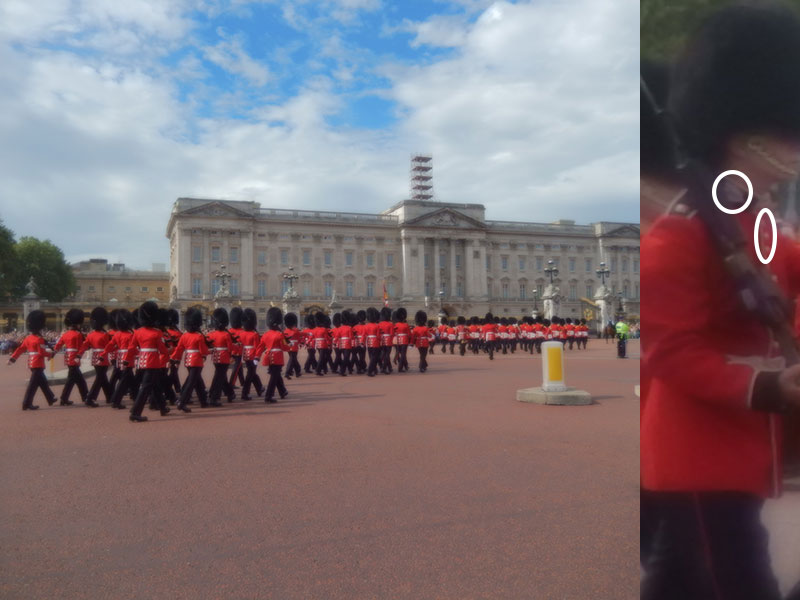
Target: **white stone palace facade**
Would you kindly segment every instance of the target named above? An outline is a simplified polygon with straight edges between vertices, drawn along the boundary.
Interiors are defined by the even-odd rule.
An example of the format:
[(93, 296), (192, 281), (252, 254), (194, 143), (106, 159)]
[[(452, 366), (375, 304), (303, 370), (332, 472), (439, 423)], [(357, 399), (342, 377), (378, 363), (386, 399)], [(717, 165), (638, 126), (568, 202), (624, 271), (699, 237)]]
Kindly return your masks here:
[(172, 305), (183, 309), (195, 305), (210, 307), (220, 284), (217, 274), (223, 264), (231, 277), (229, 285), (233, 303), (255, 308), (261, 320), (269, 305), (281, 305), (289, 282), (283, 278), (291, 266), (298, 277), (292, 287), (299, 296), (301, 313), (311, 309), (327, 309), (333, 300), (343, 308), (381, 307), (385, 288), (392, 308), (403, 304), (411, 313), (424, 307), (433, 318), (441, 306), (448, 315), (480, 316), (490, 310), (498, 315), (518, 317), (542, 310), (542, 298), (550, 278), (545, 271), (550, 259), (560, 269), (555, 281), (562, 297), (559, 314), (564, 317), (583, 317), (601, 283), (596, 271), (603, 260), (609, 270), (606, 286), (629, 314), (638, 315), (640, 287), (639, 270), (639, 224), (603, 222), (580, 226), (569, 220), (552, 223), (493, 221), (485, 219), (485, 206), (407, 199), (378, 214), (261, 208), (257, 202), (180, 198), (174, 204), (166, 233), (170, 243), (170, 298)]

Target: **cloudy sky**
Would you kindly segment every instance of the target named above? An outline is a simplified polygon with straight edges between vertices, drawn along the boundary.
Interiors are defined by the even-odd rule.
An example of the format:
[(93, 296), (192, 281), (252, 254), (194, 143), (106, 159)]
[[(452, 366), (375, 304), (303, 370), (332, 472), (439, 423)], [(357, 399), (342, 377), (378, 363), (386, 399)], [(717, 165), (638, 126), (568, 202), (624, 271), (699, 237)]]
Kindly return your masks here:
[(434, 190), (438, 201), (485, 203), (488, 219), (542, 221), (566, 218), (585, 223), (599, 220), (638, 221), (638, 2), (613, 0), (536, 1), (433, 0), (1, 0), (0, 19), (0, 217), (18, 236), (33, 235), (61, 246), (70, 261), (100, 256), (141, 268), (169, 260), (165, 229), (173, 202), (180, 196), (259, 201), (262, 206), (377, 212), (408, 196), (409, 157), (417, 151), (434, 155)]

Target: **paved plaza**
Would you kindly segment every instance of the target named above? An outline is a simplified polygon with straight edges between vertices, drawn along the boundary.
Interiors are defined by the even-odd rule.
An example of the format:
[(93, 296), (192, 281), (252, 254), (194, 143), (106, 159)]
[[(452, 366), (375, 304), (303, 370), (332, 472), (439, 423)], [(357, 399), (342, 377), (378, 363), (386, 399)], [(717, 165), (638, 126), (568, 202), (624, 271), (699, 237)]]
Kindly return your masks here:
[[(582, 407), (545, 406), (516, 402), (515, 390), (540, 384), (540, 358), (520, 353), (495, 358), (434, 354), (428, 371), (371, 378), (304, 375), (287, 383), (291, 395), (274, 406), (254, 401), (164, 417), (145, 411), (152, 421), (135, 425), (113, 408), (49, 407), (41, 397), (38, 412), (22, 412), (19, 406), (28, 371), (22, 363), (0, 368), (0, 450), (3, 486), (0, 492), (0, 595), (4, 598), (602, 598), (617, 599), (638, 597), (638, 400), (633, 393), (639, 374), (638, 344), (631, 343), (632, 360), (615, 360), (613, 345), (591, 339), (588, 351), (567, 353), (567, 384), (591, 392), (598, 403)], [(776, 565), (792, 580), (790, 551), (800, 524), (787, 518), (794, 495), (773, 504), (769, 512), (777, 548)]]

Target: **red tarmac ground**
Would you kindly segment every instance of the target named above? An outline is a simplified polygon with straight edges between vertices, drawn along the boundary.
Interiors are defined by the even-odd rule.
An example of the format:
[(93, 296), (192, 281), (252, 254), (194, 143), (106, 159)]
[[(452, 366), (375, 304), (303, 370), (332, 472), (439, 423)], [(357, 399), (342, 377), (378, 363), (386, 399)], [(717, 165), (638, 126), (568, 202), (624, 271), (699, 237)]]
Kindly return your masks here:
[[(431, 356), (429, 372), (370, 377), (307, 376), (287, 382), (290, 397), (273, 405), (250, 401), (162, 417), (146, 410), (149, 423), (130, 424), (127, 412), (109, 408), (49, 407), (39, 395), (37, 412), (20, 411), (28, 371), (23, 364), (0, 365), (0, 536), (0, 598), (325, 598), (456, 598), (621, 599), (638, 597), (638, 400), (632, 392), (639, 376), (639, 360), (615, 360), (613, 345), (591, 339), (588, 352), (567, 353), (567, 384), (592, 392), (598, 404), (580, 407), (543, 406), (516, 402), (516, 389), (541, 385), (540, 359), (519, 353), (490, 360), (485, 356)], [(409, 351), (413, 368), (418, 353)]]

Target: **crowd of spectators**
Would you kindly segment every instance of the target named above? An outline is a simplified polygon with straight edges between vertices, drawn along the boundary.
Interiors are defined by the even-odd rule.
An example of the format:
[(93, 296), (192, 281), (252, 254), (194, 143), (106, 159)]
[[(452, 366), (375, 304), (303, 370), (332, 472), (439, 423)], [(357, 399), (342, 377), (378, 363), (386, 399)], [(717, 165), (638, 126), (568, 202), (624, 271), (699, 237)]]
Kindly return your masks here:
[[(0, 334), (0, 355), (10, 354), (15, 350), (27, 334), (26, 332), (16, 330), (8, 333)], [(58, 338), (58, 332), (51, 330), (43, 330), (41, 334), (48, 344), (54, 344)]]

